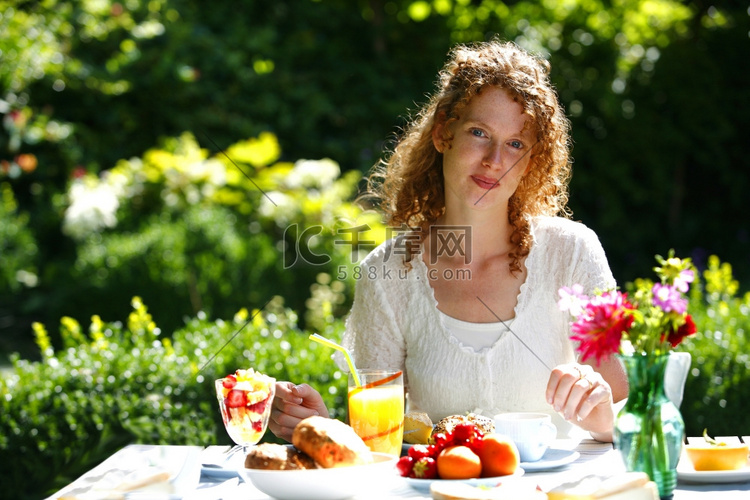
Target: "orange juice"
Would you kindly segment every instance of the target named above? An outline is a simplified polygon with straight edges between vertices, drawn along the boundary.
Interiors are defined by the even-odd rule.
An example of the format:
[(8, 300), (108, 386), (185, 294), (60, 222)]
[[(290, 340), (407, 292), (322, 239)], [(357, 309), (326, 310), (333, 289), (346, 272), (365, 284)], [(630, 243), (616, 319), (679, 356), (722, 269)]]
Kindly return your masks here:
[(400, 456), (403, 433), (404, 403), (404, 391), (402, 383), (397, 385), (386, 385), (367, 388), (349, 387), (349, 422), (355, 431), (364, 441), (372, 451), (385, 453)]

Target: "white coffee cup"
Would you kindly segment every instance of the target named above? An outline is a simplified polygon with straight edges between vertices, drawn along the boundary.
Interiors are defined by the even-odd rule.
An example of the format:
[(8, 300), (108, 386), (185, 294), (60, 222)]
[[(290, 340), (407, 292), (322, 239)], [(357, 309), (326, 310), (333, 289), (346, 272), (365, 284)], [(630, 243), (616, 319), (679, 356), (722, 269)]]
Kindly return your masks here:
[(555, 426), (551, 421), (551, 416), (544, 413), (532, 413), (519, 412), (494, 415), (495, 433), (502, 434), (513, 440), (519, 451), (521, 462), (534, 462), (540, 460), (556, 436), (557, 430)]

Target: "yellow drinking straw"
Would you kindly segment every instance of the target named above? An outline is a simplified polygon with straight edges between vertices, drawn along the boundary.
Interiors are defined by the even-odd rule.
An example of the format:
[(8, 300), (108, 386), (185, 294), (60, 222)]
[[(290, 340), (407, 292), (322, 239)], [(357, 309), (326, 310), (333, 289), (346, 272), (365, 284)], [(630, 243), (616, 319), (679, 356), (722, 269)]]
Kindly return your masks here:
[(358, 375), (350, 354), (347, 349), (320, 335), (316, 333), (312, 333), (314, 334), (309, 335), (309, 339), (317, 342), (337, 350), (343, 353), (352, 374), (357, 387), (360, 387), (361, 385)]

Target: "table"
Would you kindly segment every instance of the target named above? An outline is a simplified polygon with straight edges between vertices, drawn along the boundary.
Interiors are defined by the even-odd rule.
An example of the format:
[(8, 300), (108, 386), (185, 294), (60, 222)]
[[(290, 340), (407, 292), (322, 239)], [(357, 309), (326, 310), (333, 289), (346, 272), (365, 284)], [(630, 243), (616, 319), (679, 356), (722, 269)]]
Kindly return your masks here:
[[(199, 500), (237, 499), (250, 500), (267, 500), (270, 498), (248, 483), (243, 482), (238, 478), (218, 478), (201, 473), (201, 456), (221, 451), (227, 447), (164, 446), (146, 445), (131, 445), (122, 449), (74, 482), (56, 493), (49, 499), (104, 500), (164, 500), (168, 499)], [(585, 439), (580, 441), (572, 440), (556, 440), (552, 448), (577, 451), (580, 455), (575, 461), (561, 468), (545, 472), (527, 472), (518, 480), (534, 482), (545, 491), (563, 482), (567, 482), (592, 473), (610, 475), (624, 470), (620, 456), (611, 444)], [(164, 483), (162, 489), (154, 489), (146, 494), (131, 493), (125, 496), (111, 496), (97, 495), (91, 492), (90, 486), (116, 468), (126, 468), (123, 464), (143, 464), (159, 460), (174, 467), (170, 473), (174, 479), (169, 483)], [(737, 500), (750, 498), (750, 482), (727, 484), (690, 484), (679, 481), (673, 500)], [(392, 479), (383, 482), (376, 491), (362, 492), (355, 500), (410, 499), (431, 499), (414, 490), (395, 474)], [(142, 477), (146, 481), (152, 477)]]

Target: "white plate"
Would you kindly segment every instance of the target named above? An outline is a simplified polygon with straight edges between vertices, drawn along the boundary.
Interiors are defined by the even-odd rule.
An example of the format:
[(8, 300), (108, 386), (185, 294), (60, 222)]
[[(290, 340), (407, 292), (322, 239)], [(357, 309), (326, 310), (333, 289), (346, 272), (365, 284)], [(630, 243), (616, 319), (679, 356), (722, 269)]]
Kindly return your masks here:
[(414, 489), (422, 493), (430, 494), (430, 486), (434, 483), (463, 483), (475, 486), (495, 486), (499, 483), (506, 481), (510, 478), (516, 478), (521, 476), (524, 474), (524, 470), (519, 467), (514, 473), (510, 475), (485, 478), (477, 478), (461, 480), (457, 479), (452, 480), (444, 479), (436, 479), (432, 480), (428, 479), (404, 478), (409, 485)]
[(262, 492), (274, 498), (284, 500), (340, 500), (352, 497), (358, 492), (367, 491), (388, 480), (396, 473), (395, 468), (397, 457), (382, 453), (373, 453), (374, 463), (368, 465), (323, 469), (291, 470), (270, 470), (248, 469), (243, 466), (240, 470), (240, 474)]
[(678, 480), (689, 483), (737, 483), (750, 482), (750, 459), (744, 468), (736, 470), (718, 471), (697, 471), (693, 468), (692, 464), (684, 453), (676, 469)]
[(156, 498), (180, 500), (189, 492), (198, 487), (200, 478), (199, 458), (202, 448), (198, 446), (128, 445), (82, 476), (73, 483), (49, 498), (113, 498), (122, 496), (121, 486), (141, 483), (142, 487), (128, 492), (128, 497), (137, 500), (144, 500)]
[(520, 466), (526, 471), (530, 472), (539, 471), (545, 471), (555, 469), (570, 464), (580, 457), (580, 453), (571, 450), (548, 448), (540, 460), (533, 462), (521, 462)]

